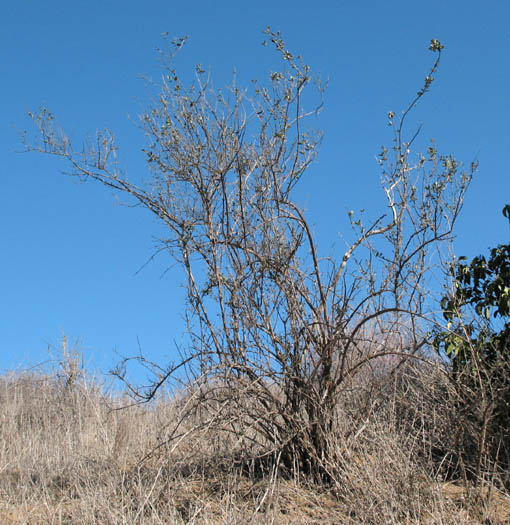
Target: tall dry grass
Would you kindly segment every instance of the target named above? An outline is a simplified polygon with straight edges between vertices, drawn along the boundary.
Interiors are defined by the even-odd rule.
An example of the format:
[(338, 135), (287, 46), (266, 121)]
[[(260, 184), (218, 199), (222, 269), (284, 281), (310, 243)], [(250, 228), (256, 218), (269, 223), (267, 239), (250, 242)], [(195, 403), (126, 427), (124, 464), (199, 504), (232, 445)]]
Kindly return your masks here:
[(301, 476), (287, 477), (272, 464), (246, 460), (257, 455), (249, 447), (249, 440), (239, 440), (235, 434), (201, 425), (201, 415), (188, 416), (186, 396), (161, 397), (149, 405), (121, 407), (130, 404), (129, 398), (109, 393), (105, 385), (85, 374), (75, 353), (65, 352), (60, 366), (54, 371), (13, 372), (0, 378), (0, 523), (139, 524), (245, 524), (249, 523), (300, 524), (419, 524), (510, 523), (510, 504), (495, 482), (476, 489), (458, 481), (445, 483), (445, 476), (455, 474), (453, 453), (447, 448), (455, 432), (455, 415), (448, 404), (448, 384), (439, 366), (410, 365), (402, 367), (398, 375), (384, 378), (378, 370), (378, 388), (375, 392), (369, 372), (365, 381), (353, 386), (338, 406), (337, 426), (331, 436), (333, 484), (317, 487)]

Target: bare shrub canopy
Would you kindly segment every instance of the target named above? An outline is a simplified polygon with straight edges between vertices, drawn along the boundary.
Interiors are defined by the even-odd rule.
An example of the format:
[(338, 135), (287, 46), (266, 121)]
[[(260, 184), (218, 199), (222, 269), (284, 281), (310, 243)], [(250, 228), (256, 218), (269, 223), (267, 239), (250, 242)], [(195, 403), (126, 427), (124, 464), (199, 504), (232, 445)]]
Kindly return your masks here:
[[(156, 375), (148, 389), (132, 391), (142, 400), (148, 400), (183, 367), (192, 383), (189, 410), (205, 413), (203, 425), (218, 426), (234, 434), (240, 443), (251, 441), (260, 457), (267, 457), (290, 472), (303, 472), (321, 480), (335, 481), (335, 451), (329, 445), (334, 431), (340, 395), (367, 363), (390, 355), (398, 357), (392, 367), (423, 349), (428, 342), (423, 325), (428, 316), (426, 279), (431, 256), (450, 236), (476, 165), (465, 170), (454, 157), (440, 154), (432, 143), (425, 154), (411, 153), (419, 129), (407, 130), (407, 117), (432, 84), (444, 47), (433, 39), (429, 49), (437, 55), (420, 91), (401, 116), (388, 112), (394, 143), (380, 152), (381, 182), (388, 213), (371, 219), (349, 213), (356, 239), (339, 260), (322, 256), (304, 212), (296, 203), (293, 191), (317, 155), (321, 134), (307, 129), (307, 119), (321, 107), (323, 86), (303, 61), (287, 49), (280, 35), (267, 28), (266, 35), (281, 57), (283, 68), (270, 73), (269, 82), (256, 82), (247, 90), (234, 84), (222, 91), (215, 90), (199, 66), (193, 85), (185, 88), (171, 62), (175, 51), (181, 48), (185, 39), (175, 40), (156, 96), (140, 120), (149, 144), (144, 148), (151, 179), (145, 184), (131, 183), (119, 165), (113, 133), (105, 129), (82, 149), (77, 150), (46, 108), (31, 116), (39, 132), (35, 140), (26, 140), (27, 148), (65, 158), (69, 174), (97, 181), (131, 198), (158, 217), (168, 231), (160, 246), (182, 269), (185, 276), (188, 345), (181, 361), (167, 367), (143, 361)], [(367, 335), (372, 329), (377, 343), (367, 352)]]

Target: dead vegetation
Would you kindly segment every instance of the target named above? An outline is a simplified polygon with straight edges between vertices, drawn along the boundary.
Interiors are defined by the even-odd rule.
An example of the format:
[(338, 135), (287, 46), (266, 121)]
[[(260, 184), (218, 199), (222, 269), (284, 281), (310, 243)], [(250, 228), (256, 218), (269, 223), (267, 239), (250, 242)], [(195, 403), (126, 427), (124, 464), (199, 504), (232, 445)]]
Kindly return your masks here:
[[(30, 114), (37, 134), (24, 137), (27, 150), (62, 158), (68, 174), (102, 185), (153, 214), (165, 229), (156, 249), (183, 271), (185, 342), (173, 363), (150, 363), (143, 355), (119, 364), (117, 375), (140, 403), (152, 401), (162, 388), (171, 388), (185, 375), (188, 397), (180, 423), (190, 418), (210, 435), (230, 435), (235, 448), (254, 450), (258, 471), (271, 464), (293, 476), (306, 476), (319, 484), (338, 485), (336, 467), (344, 458), (333, 436), (340, 423), (355, 428), (368, 417), (380, 401), (371, 394), (380, 380), (365, 382), (365, 401), (354, 415), (344, 418), (342, 403), (357, 386), (366, 369), (381, 370), (381, 363), (396, 370), (408, 359), (417, 359), (429, 343), (427, 335), (437, 310), (428, 285), (433, 267), (445, 255), (477, 163), (465, 167), (451, 155), (442, 155), (431, 142), (426, 155), (413, 152), (420, 128), (407, 124), (407, 118), (430, 87), (439, 66), (443, 46), (435, 39), (429, 44), (434, 58), (422, 85), (400, 117), (389, 111), (388, 124), (393, 136), (391, 148), (383, 148), (378, 157), (382, 203), (381, 209), (348, 213), (350, 225), (344, 246), (325, 252), (294, 191), (318, 155), (322, 132), (309, 127), (323, 104), (324, 85), (300, 56), (289, 52), (280, 34), (266, 29), (267, 42), (279, 55), (279, 69), (244, 90), (234, 83), (218, 91), (200, 67), (193, 82), (185, 87), (174, 65), (185, 39), (176, 39), (162, 55), (164, 67), (162, 81), (150, 83), (153, 96), (139, 121), (145, 134), (148, 177), (129, 178), (120, 161), (113, 133), (105, 130), (80, 146), (62, 130), (48, 108)], [(124, 373), (134, 360), (149, 370), (149, 384), (144, 388), (129, 383)], [(171, 440), (188, 439), (183, 425), (175, 426)]]
[[(438, 69), (443, 45), (434, 38), (428, 47), (436, 56), (420, 90), (400, 116), (387, 112), (393, 142), (378, 155), (383, 202), (381, 209), (348, 213), (352, 233), (345, 237), (346, 246), (325, 253), (293, 191), (317, 156), (322, 134), (307, 126), (322, 107), (324, 86), (300, 57), (287, 50), (280, 34), (267, 29), (266, 36), (281, 58), (281, 68), (245, 90), (234, 83), (219, 91), (200, 67), (189, 87), (182, 83), (173, 64), (186, 39), (176, 39), (163, 57), (163, 79), (150, 84), (154, 94), (139, 123), (146, 136), (148, 178), (129, 179), (120, 161), (113, 133), (106, 129), (81, 145), (73, 142), (46, 108), (31, 114), (37, 135), (23, 137), (27, 150), (61, 157), (69, 175), (97, 182), (153, 214), (166, 230), (157, 247), (184, 272), (186, 341), (173, 363), (152, 363), (142, 355), (125, 359), (113, 373), (127, 390), (126, 397), (110, 395), (85, 376), (74, 353), (66, 351), (55, 374), (18, 374), (2, 378), (2, 442), (0, 483), (5, 520), (32, 523), (243, 523), (419, 524), (504, 523), (508, 515), (508, 477), (499, 450), (507, 450), (501, 434), (490, 436), (486, 405), (479, 403), (479, 393), (488, 393), (484, 382), (469, 397), (455, 385), (446, 364), (432, 360), (431, 329), (442, 326), (430, 285), (436, 269), (449, 260), (453, 231), (477, 163), (465, 167), (451, 155), (443, 155), (431, 141), (425, 153), (414, 153), (421, 127), (408, 123), (408, 117), (430, 88)], [(125, 371), (132, 364), (145, 367), (150, 381), (145, 387), (131, 383)]]
[(329, 465), (335, 481), (329, 485), (313, 483), (296, 468), (292, 474), (272, 462), (257, 461), (257, 445), (228, 432), (205, 426), (199, 413), (183, 422), (187, 395), (161, 396), (146, 405), (115, 409), (128, 403), (128, 398), (106, 393), (106, 389), (68, 361), (55, 372), (19, 372), (3, 376), (0, 381), (0, 519), (2, 523), (52, 524), (71, 523), (182, 524), (186, 523), (365, 524), (464, 524), (468, 523), (495, 524), (509, 523), (510, 501), (495, 475), (477, 487), (459, 478), (444, 481), (445, 463), (452, 460), (444, 446), (450, 437), (456, 415), (447, 401), (447, 384), (439, 365), (408, 365), (397, 378), (388, 376), (376, 402), (368, 413), (364, 405), (364, 389), (355, 389), (339, 405), (329, 444), (336, 462)]

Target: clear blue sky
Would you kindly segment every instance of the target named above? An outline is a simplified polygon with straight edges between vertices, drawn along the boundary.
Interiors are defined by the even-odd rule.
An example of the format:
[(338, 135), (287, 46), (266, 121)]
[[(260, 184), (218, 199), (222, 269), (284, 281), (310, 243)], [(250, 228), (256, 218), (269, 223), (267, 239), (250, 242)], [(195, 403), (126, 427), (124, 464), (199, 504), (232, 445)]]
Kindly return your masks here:
[(382, 145), (392, 142), (385, 116), (389, 110), (400, 112), (420, 87), (433, 57), (427, 49), (430, 38), (438, 38), (445, 46), (442, 65), (432, 90), (414, 116), (416, 123), (424, 122), (422, 138), (434, 137), (440, 150), (468, 163), (476, 157), (481, 164), (457, 228), (456, 253), (473, 256), (501, 242), (508, 242), (510, 229), (501, 215), (502, 206), (510, 201), (510, 30), (510, 3), (505, 0), (482, 2), (472, 0), (415, 2), (399, 0), (377, 1), (230, 1), (112, 0), (62, 1), (19, 0), (3, 2), (0, 20), (1, 119), (0, 294), (0, 371), (48, 359), (48, 344), (57, 345), (63, 329), (71, 341), (78, 339), (90, 365), (105, 370), (117, 361), (116, 351), (125, 356), (138, 352), (138, 340), (146, 355), (160, 361), (174, 353), (175, 343), (183, 339), (181, 274), (171, 270), (162, 277), (168, 262), (163, 256), (135, 275), (152, 253), (154, 235), (161, 231), (147, 212), (118, 206), (108, 190), (92, 184), (81, 184), (60, 174), (62, 164), (51, 158), (22, 153), (17, 131), (30, 128), (27, 110), (46, 104), (76, 141), (99, 128), (110, 127), (118, 137), (121, 159), (133, 174), (144, 169), (140, 152), (144, 140), (136, 126), (136, 116), (147, 92), (140, 75), (159, 75), (155, 48), (162, 43), (161, 32), (191, 37), (178, 62), (185, 78), (198, 62), (211, 69), (216, 87), (228, 82), (235, 67), (243, 79), (263, 77), (275, 62), (275, 54), (261, 47), (265, 25), (281, 30), (291, 50), (302, 53), (307, 62), (329, 82), (324, 108), (316, 124), (326, 132), (320, 156), (299, 192), (327, 254), (330, 243), (342, 244), (338, 234), (347, 228), (346, 210), (384, 206), (375, 157)]

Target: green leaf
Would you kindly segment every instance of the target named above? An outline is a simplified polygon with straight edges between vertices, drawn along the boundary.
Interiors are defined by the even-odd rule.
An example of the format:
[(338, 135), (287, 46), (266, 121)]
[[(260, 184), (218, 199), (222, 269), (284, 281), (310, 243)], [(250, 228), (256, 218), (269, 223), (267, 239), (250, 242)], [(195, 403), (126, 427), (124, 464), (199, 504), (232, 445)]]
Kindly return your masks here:
[(432, 52), (440, 51), (444, 48), (444, 44), (443, 46), (438, 39), (432, 39), (429, 48), (429, 50), (434, 51)]
[(510, 223), (510, 204), (506, 204), (502, 211), (504, 217), (508, 218), (508, 219)]
[(458, 348), (456, 344), (453, 342), (452, 342), (448, 344), (446, 348), (446, 354), (451, 357), (452, 357), (452, 353), (456, 358), (458, 352)]
[(485, 311), (485, 318), (489, 320), (490, 318), (490, 316), (491, 310), (489, 306), (486, 306)]

